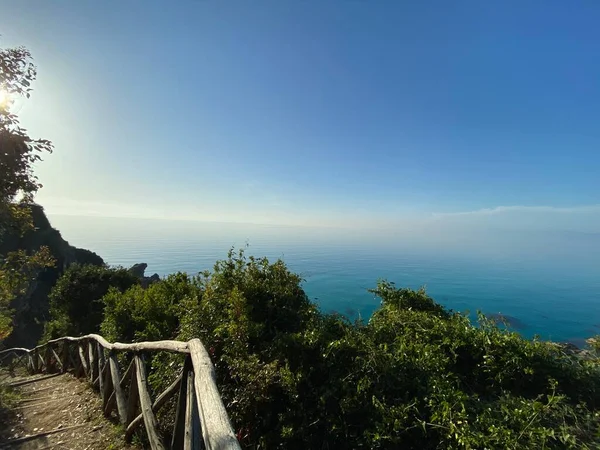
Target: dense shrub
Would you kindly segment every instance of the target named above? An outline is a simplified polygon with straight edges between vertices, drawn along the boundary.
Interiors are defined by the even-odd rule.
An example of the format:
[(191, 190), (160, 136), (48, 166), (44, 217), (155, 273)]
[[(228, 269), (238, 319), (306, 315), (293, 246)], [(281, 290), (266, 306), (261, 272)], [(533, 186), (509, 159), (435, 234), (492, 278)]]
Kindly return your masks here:
[[(243, 448), (407, 448), (430, 449), (520, 448), (599, 448), (599, 417), (595, 410), (600, 398), (600, 374), (596, 360), (585, 361), (564, 353), (559, 346), (536, 340), (528, 340), (481, 317), (476, 327), (465, 316), (444, 309), (422, 290), (397, 289), (392, 283), (381, 281), (373, 291), (383, 303), (367, 323), (351, 322), (340, 316), (320, 313), (303, 292), (300, 277), (290, 272), (282, 261), (273, 263), (231, 252), (226, 260), (217, 263), (213, 271), (194, 278), (181, 274), (173, 275), (143, 291), (138, 285), (123, 293), (113, 289), (105, 298), (106, 306), (102, 330), (112, 339), (125, 341), (174, 338), (185, 340), (198, 336), (206, 346), (215, 364), (218, 385)], [(168, 365), (169, 355), (153, 359), (154, 374), (151, 380), (157, 391), (173, 377), (176, 365)]]
[(122, 292), (139, 283), (139, 279), (123, 268), (111, 268), (103, 266), (72, 264), (59, 279), (49, 295), (50, 307), (50, 320), (46, 323), (43, 340), (51, 339), (66, 335), (75, 336), (98, 332), (103, 319), (104, 302), (102, 298), (112, 288)]
[(180, 302), (190, 299), (196, 299), (200, 292), (195, 280), (181, 273), (169, 276), (160, 282), (151, 284), (146, 290), (139, 285), (137, 285), (122, 293), (118, 287), (111, 287), (103, 299), (104, 305), (104, 320), (101, 326), (102, 335), (112, 341), (129, 342), (168, 339), (174, 339), (178, 333), (180, 312), (178, 306)]

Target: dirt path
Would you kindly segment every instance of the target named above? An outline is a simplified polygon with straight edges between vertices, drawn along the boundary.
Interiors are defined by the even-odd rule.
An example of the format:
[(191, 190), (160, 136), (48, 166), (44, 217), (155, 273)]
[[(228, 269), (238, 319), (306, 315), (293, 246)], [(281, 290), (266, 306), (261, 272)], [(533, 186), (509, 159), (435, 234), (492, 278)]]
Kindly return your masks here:
[(0, 426), (2, 434), (0, 438), (0, 450), (18, 449), (22, 450), (63, 449), (92, 450), (103, 450), (128, 448), (133, 449), (137, 447), (127, 447), (123, 439), (123, 432), (114, 424), (103, 417), (101, 400), (96, 393), (91, 390), (86, 382), (78, 380), (69, 374), (63, 375), (41, 375), (30, 377), (18, 377), (10, 379), (10, 384), (15, 387), (19, 396), (18, 404), (11, 412), (11, 417), (5, 418)]

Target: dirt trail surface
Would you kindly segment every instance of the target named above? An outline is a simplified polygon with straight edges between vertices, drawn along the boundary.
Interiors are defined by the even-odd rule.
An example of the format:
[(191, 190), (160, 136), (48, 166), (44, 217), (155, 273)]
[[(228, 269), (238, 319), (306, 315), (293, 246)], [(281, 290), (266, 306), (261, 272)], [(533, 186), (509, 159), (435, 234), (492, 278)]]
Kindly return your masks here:
[(8, 417), (0, 417), (0, 450), (18, 449), (23, 450), (62, 449), (95, 450), (120, 449), (124, 448), (135, 449), (136, 447), (126, 445), (123, 439), (123, 432), (103, 416), (101, 399), (91, 390), (86, 382), (78, 380), (69, 374), (63, 375), (41, 375), (9, 378), (8, 383), (15, 388), (19, 398), (16, 407), (12, 408)]

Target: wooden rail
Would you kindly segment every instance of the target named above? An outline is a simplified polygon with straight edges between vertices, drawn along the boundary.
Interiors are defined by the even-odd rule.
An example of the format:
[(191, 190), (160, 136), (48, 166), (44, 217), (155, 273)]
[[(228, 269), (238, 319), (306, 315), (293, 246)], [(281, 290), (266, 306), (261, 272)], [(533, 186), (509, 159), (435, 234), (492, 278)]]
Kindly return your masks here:
[[(103, 412), (108, 418), (114, 410), (120, 422), (125, 428), (125, 439), (130, 443), (136, 430), (143, 423), (150, 447), (154, 450), (179, 449), (235, 450), (240, 449), (216, 385), (213, 365), (202, 343), (197, 338), (187, 342), (173, 341), (144, 342), (131, 344), (109, 343), (101, 335), (91, 334), (80, 337), (65, 337), (49, 341), (32, 349), (12, 348), (0, 352), (0, 363), (9, 360), (13, 365), (24, 364), (30, 373), (72, 372), (78, 378), (86, 377), (102, 398)], [(148, 389), (145, 357), (149, 352), (163, 351), (185, 355), (183, 366), (176, 380), (153, 400)], [(160, 432), (156, 412), (177, 394), (174, 424), (170, 442), (166, 442)], [(130, 361), (127, 368), (122, 375), (117, 357), (118, 353), (125, 354), (124, 360)]]

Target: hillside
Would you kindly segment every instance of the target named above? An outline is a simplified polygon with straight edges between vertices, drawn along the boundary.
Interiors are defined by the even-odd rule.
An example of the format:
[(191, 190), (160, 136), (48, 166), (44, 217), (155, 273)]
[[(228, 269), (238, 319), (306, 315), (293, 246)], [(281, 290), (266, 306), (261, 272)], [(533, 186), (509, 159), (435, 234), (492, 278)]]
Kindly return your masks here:
[(58, 230), (52, 227), (41, 205), (32, 205), (32, 214), (35, 230), (20, 236), (16, 233), (10, 234), (5, 234), (0, 242), (0, 255), (13, 251), (23, 249), (29, 253), (37, 250), (42, 246), (47, 246), (56, 261), (55, 266), (41, 271), (36, 280), (29, 288), (26, 294), (17, 298), (13, 301), (12, 306), (15, 310), (14, 326), (12, 334), (4, 341), (4, 345), (8, 347), (20, 346), (25, 347), (31, 347), (35, 345), (42, 335), (44, 324), (48, 319), (48, 295), (58, 279), (70, 265), (76, 263), (100, 266), (104, 265), (103, 259), (93, 252), (72, 246), (63, 238)]

